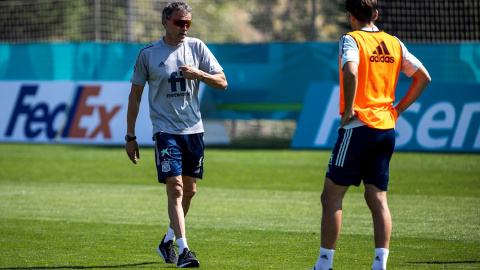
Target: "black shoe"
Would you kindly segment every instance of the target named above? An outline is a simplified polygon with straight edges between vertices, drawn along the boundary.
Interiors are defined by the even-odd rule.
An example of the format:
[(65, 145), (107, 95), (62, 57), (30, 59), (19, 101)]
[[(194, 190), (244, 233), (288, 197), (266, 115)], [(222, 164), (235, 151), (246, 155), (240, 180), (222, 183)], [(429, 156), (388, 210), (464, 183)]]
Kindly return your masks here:
[(177, 268), (197, 268), (200, 266), (199, 262), (196, 258), (194, 253), (192, 252), (187, 248), (185, 248), (183, 253), (179, 256), (177, 264)]
[(173, 241), (171, 240), (164, 244), (164, 240), (166, 236), (166, 234), (165, 234), (161, 242), (157, 248), (157, 253), (161, 256), (165, 263), (177, 263), (178, 259), (173, 245)]

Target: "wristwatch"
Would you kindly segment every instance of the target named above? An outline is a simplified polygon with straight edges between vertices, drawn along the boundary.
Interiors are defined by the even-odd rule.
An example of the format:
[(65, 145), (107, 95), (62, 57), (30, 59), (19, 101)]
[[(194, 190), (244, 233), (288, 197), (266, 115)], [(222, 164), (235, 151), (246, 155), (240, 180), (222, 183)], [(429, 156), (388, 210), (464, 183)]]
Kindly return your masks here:
[(128, 142), (134, 140), (136, 140), (136, 136), (131, 137), (128, 135), (125, 136), (125, 141)]

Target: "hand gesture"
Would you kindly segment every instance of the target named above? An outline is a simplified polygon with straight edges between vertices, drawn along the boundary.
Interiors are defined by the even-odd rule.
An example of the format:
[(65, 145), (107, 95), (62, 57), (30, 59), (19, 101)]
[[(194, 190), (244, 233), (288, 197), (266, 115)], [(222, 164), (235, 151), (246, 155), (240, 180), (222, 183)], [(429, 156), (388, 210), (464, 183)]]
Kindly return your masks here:
[(345, 126), (349, 121), (357, 116), (357, 115), (356, 111), (348, 111), (346, 109), (342, 115), (340, 125), (341, 123), (341, 127)]
[(181, 66), (177, 67), (181, 70), (182, 70), (183, 76), (184, 78), (189, 79), (200, 79), (204, 76), (204, 72), (193, 66), (189, 65), (183, 65), (185, 66)]

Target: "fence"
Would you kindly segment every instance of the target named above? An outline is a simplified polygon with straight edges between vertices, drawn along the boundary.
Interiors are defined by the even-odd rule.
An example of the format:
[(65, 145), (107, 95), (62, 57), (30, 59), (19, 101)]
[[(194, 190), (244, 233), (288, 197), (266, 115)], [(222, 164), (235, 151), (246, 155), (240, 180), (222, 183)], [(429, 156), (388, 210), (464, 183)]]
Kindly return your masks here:
[[(169, 0), (37, 0), (0, 1), (0, 42), (54, 42), (85, 41), (150, 43), (160, 38), (164, 31), (161, 20), (162, 9)], [(193, 24), (189, 35), (197, 37), (208, 43), (253, 43), (276, 42), (337, 41), (341, 35), (350, 29), (344, 7), (344, 0), (189, 0), (189, 4), (193, 9)], [(480, 0), (380, 0), (378, 4), (379, 16), (377, 23), (380, 28), (400, 38), (405, 42), (411, 43), (480, 41)]]

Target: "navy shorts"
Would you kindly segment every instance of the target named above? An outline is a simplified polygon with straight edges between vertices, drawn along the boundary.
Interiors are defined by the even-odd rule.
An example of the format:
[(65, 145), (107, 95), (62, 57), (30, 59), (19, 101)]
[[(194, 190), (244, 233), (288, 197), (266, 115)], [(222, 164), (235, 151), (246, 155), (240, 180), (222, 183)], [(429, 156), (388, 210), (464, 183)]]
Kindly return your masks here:
[(184, 175), (202, 179), (203, 175), (204, 145), (204, 134), (202, 133), (185, 135), (176, 135), (158, 132), (153, 137), (155, 144), (155, 158), (158, 177), (158, 181), (161, 183), (167, 183), (165, 178), (175, 176)]
[(371, 128), (367, 126), (363, 126), (346, 130), (341, 127), (338, 131), (338, 138), (329, 161), (326, 177), (330, 179), (337, 185), (349, 186), (353, 185), (358, 186), (363, 179), (364, 184), (372, 184), (382, 190), (386, 191), (388, 186), (389, 176), (389, 163), (394, 150), (395, 142), (395, 133), (394, 129), (390, 129), (384, 130)]

